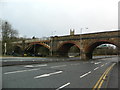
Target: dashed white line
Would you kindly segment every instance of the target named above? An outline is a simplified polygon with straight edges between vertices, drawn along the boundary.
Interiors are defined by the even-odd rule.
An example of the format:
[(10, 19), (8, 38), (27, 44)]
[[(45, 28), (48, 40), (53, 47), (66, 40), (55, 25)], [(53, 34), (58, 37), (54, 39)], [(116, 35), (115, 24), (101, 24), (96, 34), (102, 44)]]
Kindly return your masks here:
[(102, 62), (95, 62), (97, 63), (93, 63), (96, 64), (100, 64)]
[(84, 74), (79, 77), (82, 78), (87, 75), (91, 73), (91, 71), (89, 71), (89, 72)]
[(64, 71), (57, 71), (59, 72), (48, 73), (50, 74), (45, 74), (38, 76), (34, 77), (35, 79), (45, 77), (56, 74), (59, 74), (63, 72)]
[(32, 65), (25, 65), (27, 66), (23, 66), (26, 67), (35, 67)]
[(58, 66), (53, 66), (49, 68), (52, 68), (63, 67), (67, 66), (65, 65), (60, 65)]
[(36, 78), (40, 78), (50, 76), (50, 74), (44, 74), (39, 76), (33, 77)]
[(47, 64), (43, 64), (41, 65), (35, 65), (35, 67), (47, 66)]
[(97, 67), (93, 70), (96, 70), (100, 67)]
[(27, 68), (32, 67), (40, 67), (47, 66), (47, 64), (44, 64), (40, 65), (27, 65), (23, 67), (29, 67)]
[(107, 62), (106, 65), (108, 64)]
[(40, 70), (38, 69), (31, 69), (29, 70), (23, 70), (19, 71), (7, 72), (3, 74), (10, 74), (23, 72), (29, 71)]
[(60, 87), (55, 90), (59, 90), (71, 84), (70, 83), (69, 81), (68, 83), (65, 83), (67, 84), (60, 86), (62, 87)]
[(103, 65), (105, 64), (101, 65), (101, 67), (105, 66)]

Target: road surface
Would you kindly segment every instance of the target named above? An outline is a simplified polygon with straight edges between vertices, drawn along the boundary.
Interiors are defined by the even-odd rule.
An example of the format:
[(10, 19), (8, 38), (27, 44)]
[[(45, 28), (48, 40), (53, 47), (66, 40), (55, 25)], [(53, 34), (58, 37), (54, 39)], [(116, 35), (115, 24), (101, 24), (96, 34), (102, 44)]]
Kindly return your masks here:
[(8, 66), (2, 67), (3, 87), (1, 88), (51, 88), (54, 90), (59, 90), (65, 88), (105, 88), (118, 88), (118, 57), (110, 57), (112, 58), (107, 58), (91, 60), (87, 61), (67, 61), (50, 63), (36, 64), (24, 65)]

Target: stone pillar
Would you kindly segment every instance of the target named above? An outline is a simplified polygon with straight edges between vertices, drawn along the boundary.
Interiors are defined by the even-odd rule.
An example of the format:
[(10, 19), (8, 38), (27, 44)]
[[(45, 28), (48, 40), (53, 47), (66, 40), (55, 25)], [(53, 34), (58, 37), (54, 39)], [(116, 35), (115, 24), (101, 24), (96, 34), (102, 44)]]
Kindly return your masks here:
[(83, 52), (81, 54), (81, 59), (83, 60), (87, 60), (92, 59), (92, 54), (91, 53)]
[(25, 40), (22, 40), (22, 54), (24, 57), (25, 49)]

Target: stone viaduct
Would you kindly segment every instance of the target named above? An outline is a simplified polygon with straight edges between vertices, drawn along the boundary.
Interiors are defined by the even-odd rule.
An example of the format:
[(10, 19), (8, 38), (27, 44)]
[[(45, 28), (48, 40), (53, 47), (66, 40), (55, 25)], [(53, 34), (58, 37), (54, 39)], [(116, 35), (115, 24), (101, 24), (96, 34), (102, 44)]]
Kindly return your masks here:
[[(80, 54), (81, 58), (86, 60), (88, 59), (92, 59), (92, 54), (94, 49), (98, 46), (102, 44), (111, 44), (115, 45), (118, 49), (118, 53), (120, 50), (120, 32), (119, 30), (117, 31), (110, 31), (104, 32), (92, 33), (84, 34), (72, 35), (60, 36), (56, 36), (49, 38), (51, 39), (45, 40), (39, 40), (33, 41), (35, 40), (31, 41), (15, 42), (14, 43), (15, 48), (16, 46), (15, 51), (19, 51), (20, 50), (25, 52), (23, 53), (31, 51), (32, 52), (36, 49), (40, 47), (41, 46), (42, 46), (48, 49), (48, 50), (51, 54), (53, 56), (62, 57), (66, 57), (68, 56), (68, 52), (71, 47), (75, 45), (76, 46), (80, 49)], [(34, 47), (35, 47), (37, 48), (33, 48)]]

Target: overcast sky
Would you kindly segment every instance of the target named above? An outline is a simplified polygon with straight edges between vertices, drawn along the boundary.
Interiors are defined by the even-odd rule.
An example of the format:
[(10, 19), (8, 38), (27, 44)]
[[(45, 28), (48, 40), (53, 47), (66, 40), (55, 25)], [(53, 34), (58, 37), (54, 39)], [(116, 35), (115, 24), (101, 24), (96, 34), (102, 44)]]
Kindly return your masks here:
[[(69, 35), (69, 30), (71, 29), (75, 29), (75, 33), (78, 34), (80, 33), (80, 29), (83, 28), (82, 31), (82, 33), (89, 33), (105, 31), (110, 31), (117, 30), (118, 26), (118, 1), (120, 0), (0, 0), (0, 12), (3, 12), (0, 14), (0, 18), (7, 21), (12, 24), (13, 28), (19, 31), (20, 36), (29, 37), (35, 36), (40, 38), (45, 36), (47, 37), (53, 35)], [(88, 29), (85, 28), (87, 27)]]

